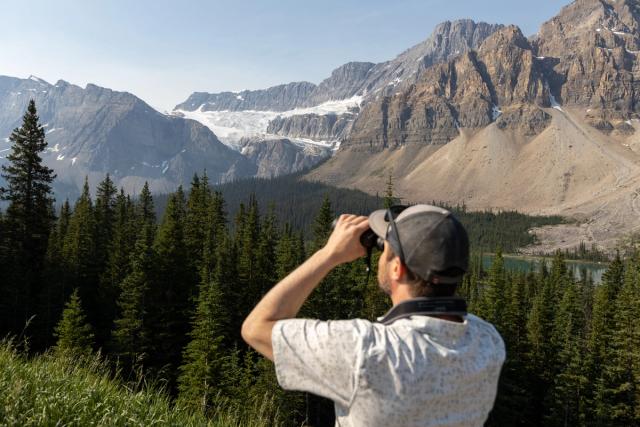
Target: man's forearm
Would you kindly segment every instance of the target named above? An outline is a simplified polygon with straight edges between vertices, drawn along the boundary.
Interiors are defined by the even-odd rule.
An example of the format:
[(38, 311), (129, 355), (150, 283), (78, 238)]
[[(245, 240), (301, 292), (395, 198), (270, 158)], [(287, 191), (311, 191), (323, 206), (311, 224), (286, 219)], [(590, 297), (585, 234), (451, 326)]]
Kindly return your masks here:
[(273, 354), (271, 342), (271, 331), (276, 321), (296, 317), (302, 306), (311, 293), (328, 273), (337, 265), (326, 250), (321, 249), (271, 289), (248, 316), (242, 326), (242, 335), (245, 341), (255, 349), (269, 359), (273, 360)]

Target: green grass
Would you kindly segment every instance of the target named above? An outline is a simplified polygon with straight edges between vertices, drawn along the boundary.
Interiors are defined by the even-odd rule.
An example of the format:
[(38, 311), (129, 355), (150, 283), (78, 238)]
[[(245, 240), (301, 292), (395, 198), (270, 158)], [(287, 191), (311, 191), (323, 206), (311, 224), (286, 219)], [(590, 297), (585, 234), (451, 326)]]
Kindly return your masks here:
[(113, 379), (104, 361), (97, 356), (86, 358), (49, 353), (31, 358), (21, 355), (10, 343), (2, 342), (0, 348), (0, 426), (215, 426), (273, 426), (273, 422), (264, 415), (270, 412), (272, 402), (268, 399), (255, 407), (240, 408), (221, 404), (212, 410), (211, 418), (172, 405), (168, 396), (157, 390), (147, 389), (136, 391), (127, 388), (120, 382)]

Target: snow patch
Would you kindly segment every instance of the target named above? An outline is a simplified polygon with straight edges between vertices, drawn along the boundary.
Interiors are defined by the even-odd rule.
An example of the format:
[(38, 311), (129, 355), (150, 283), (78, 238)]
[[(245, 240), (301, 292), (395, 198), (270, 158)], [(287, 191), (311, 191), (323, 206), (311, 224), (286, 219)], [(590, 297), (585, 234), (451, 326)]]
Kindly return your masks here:
[(59, 144), (57, 142), (50, 150), (50, 151), (55, 152), (59, 152), (60, 150)]
[(628, 121), (625, 121), (626, 124), (631, 125), (632, 125), (632, 124), (631, 120), (626, 120)]
[(162, 174), (165, 174), (167, 171), (169, 167), (168, 162), (169, 161), (163, 161), (162, 165), (163, 169), (162, 170)]
[(64, 128), (55, 128), (55, 127), (51, 129), (46, 132), (46, 134), (48, 134), (52, 133), (56, 131), (62, 130)]
[[(63, 155), (58, 155), (56, 159), (57, 160), (59, 161), (64, 159), (66, 157)], [(74, 163), (73, 161), (72, 164)]]
[(541, 60), (543, 60), (547, 57), (543, 56), (537, 56), (536, 59)]
[(241, 95), (237, 95), (236, 98), (237, 100), (244, 101), (244, 99)]
[(77, 159), (77, 157), (75, 157), (71, 159), (71, 164), (74, 165)]
[(212, 130), (219, 139), (226, 145), (236, 150), (240, 150), (239, 142), (242, 137), (253, 137), (266, 135), (267, 128), (270, 121), (278, 117), (283, 118), (306, 114), (327, 115), (331, 114), (340, 115), (359, 108), (363, 100), (363, 96), (355, 96), (349, 99), (328, 101), (313, 107), (295, 109), (282, 112), (249, 110), (239, 111), (204, 111), (204, 104), (194, 111), (174, 110), (172, 114), (197, 121)]

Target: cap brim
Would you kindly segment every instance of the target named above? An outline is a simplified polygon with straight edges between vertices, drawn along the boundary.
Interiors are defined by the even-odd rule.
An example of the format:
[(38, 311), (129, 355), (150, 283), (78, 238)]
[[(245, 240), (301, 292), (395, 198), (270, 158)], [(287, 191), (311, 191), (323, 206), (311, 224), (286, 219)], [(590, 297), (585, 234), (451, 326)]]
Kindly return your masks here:
[(383, 209), (381, 210), (377, 210), (371, 213), (368, 218), (369, 220), (369, 227), (373, 230), (375, 234), (384, 239), (386, 235), (389, 222), (385, 221), (385, 216), (388, 210)]

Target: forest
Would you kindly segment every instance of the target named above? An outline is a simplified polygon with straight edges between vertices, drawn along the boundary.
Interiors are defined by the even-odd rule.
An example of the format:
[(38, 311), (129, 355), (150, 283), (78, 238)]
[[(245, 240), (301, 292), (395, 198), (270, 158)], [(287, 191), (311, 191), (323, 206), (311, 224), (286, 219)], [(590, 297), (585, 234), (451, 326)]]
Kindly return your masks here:
[[(194, 177), (189, 187), (161, 197), (152, 196), (147, 185), (135, 198), (117, 189), (108, 174), (93, 192), (87, 183), (76, 202), (65, 201), (57, 211), (50, 187), (55, 173), (43, 164), (38, 154), (46, 149), (45, 133), (32, 102), (21, 126), (10, 135), (13, 147), (1, 172), (7, 183), (1, 194), (8, 206), (0, 215), (0, 334), (5, 337), (0, 354), (0, 382), (22, 406), (12, 410), (6, 401), (0, 415), (10, 426), (35, 422), (21, 417), (41, 413), (44, 400), (53, 418), (81, 412), (84, 423), (105, 421), (104, 403), (90, 399), (73, 406), (73, 396), (83, 393), (84, 379), (95, 375), (113, 384), (113, 394), (130, 392), (168, 416), (159, 418), (167, 425), (333, 425), (332, 402), (312, 395), (280, 390), (272, 364), (248, 348), (240, 337), (240, 323), (264, 293), (325, 243), (337, 212), (363, 213), (398, 202), (391, 181), (380, 197), (299, 181), (294, 177), (211, 186), (205, 172)], [(634, 253), (615, 256), (599, 286), (587, 277), (577, 282), (567, 270), (563, 253), (557, 253), (550, 268), (524, 273), (506, 271), (501, 254), (531, 242), (530, 226), (560, 222), (559, 218), (530, 217), (516, 213), (469, 212), (461, 206), (452, 208), (467, 227), (476, 256), (458, 292), (467, 299), (470, 311), (493, 323), (506, 341), (507, 359), (502, 371), (496, 404), (487, 426), (610, 426), (640, 424), (640, 325), (635, 319), (640, 310), (640, 257)], [(302, 309), (301, 316), (325, 319), (362, 317), (372, 321), (389, 309), (389, 301), (377, 288), (375, 271), (368, 277), (363, 260), (339, 267), (327, 276)], [(43, 366), (59, 367), (51, 371), (79, 379), (52, 390), (55, 378), (36, 384)], [(490, 270), (483, 271), (480, 251), (497, 251)], [(108, 401), (118, 408), (141, 403), (137, 400), (112, 397)], [(155, 418), (142, 414), (135, 423), (146, 424)]]

